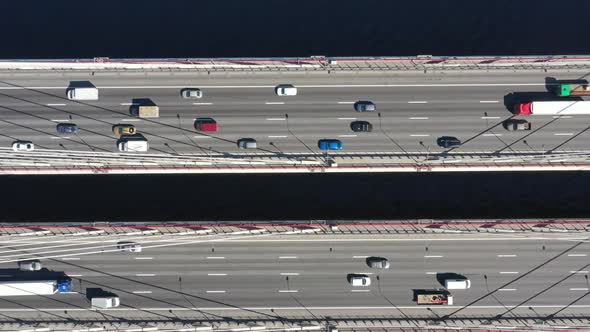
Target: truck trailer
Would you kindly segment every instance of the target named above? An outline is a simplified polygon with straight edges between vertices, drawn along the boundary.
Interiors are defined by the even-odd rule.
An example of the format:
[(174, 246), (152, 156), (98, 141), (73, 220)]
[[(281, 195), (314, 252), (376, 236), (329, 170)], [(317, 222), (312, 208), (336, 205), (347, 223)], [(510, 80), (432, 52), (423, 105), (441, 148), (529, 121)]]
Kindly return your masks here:
[(61, 280), (44, 280), (36, 281), (38, 280), (26, 281), (0, 281), (0, 297), (5, 296), (19, 296), (42, 295), (52, 295), (56, 293), (66, 293), (71, 291), (71, 279), (63, 279)]
[(98, 100), (99, 92), (98, 88), (94, 87), (78, 87), (74, 88), (71, 88), (67, 89), (66, 94), (68, 99), (73, 100)]
[(120, 300), (118, 296), (100, 296), (96, 297), (91, 298), (91, 304), (93, 308), (105, 309), (117, 307), (120, 305)]
[(132, 105), (130, 108), (130, 112), (132, 116), (135, 116), (141, 118), (158, 118), (159, 116), (159, 108), (157, 105), (153, 104), (148, 104), (144, 105)]
[(425, 289), (423, 290), (415, 290), (415, 299), (418, 305), (453, 305), (453, 298), (451, 294), (445, 289)]
[(514, 104), (513, 114), (517, 115), (579, 115), (590, 114), (590, 101), (533, 101), (535, 102), (521, 103)]
[(590, 86), (587, 82), (583, 84), (559, 84), (555, 90), (556, 95), (561, 97), (576, 96), (590, 96)]

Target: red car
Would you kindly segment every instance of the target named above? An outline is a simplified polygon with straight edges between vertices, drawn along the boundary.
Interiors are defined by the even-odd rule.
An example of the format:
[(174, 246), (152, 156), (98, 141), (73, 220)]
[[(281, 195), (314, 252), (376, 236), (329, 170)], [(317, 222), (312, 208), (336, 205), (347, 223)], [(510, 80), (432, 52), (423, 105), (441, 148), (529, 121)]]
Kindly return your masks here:
[(197, 118), (195, 121), (194, 126), (196, 130), (206, 132), (215, 132), (218, 130), (217, 123), (213, 118)]

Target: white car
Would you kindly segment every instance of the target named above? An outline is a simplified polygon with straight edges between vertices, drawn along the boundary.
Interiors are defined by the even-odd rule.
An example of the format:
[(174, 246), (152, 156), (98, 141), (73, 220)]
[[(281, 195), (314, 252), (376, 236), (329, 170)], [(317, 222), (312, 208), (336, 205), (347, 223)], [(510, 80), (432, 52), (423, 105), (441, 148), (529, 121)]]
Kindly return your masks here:
[(22, 151), (33, 151), (34, 149), (34, 145), (32, 142), (28, 141), (16, 141), (12, 143), (12, 148), (15, 152)]
[(347, 278), (350, 284), (355, 287), (359, 286), (361, 287), (365, 287), (370, 286), (371, 282), (371, 281), (370, 277), (364, 274), (348, 274)]
[(292, 85), (288, 84), (282, 84), (275, 87), (275, 93), (279, 96), (296, 96), (297, 94), (297, 88)]
[(201, 90), (197, 88), (186, 88), (181, 90), (181, 97), (185, 99), (198, 99), (202, 98), (203, 95)]

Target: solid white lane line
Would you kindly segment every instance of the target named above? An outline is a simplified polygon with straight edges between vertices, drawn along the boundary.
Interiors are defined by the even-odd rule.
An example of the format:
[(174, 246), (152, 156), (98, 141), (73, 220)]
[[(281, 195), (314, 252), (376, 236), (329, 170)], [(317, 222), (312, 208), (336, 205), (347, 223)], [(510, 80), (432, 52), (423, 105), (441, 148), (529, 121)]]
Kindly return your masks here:
[(221, 256), (210, 256), (206, 257), (206, 259), (225, 259), (225, 257)]
[(344, 135), (338, 135), (338, 137), (357, 137), (357, 135), (351, 134), (348, 134)]
[(502, 134), (488, 133), (484, 134), (483, 135), (483, 136), (488, 137), (488, 136), (492, 136), (497, 137), (502, 136)]
[(151, 260), (154, 258), (152, 257), (136, 257), (133, 259), (140, 260)]
[(299, 257), (295, 256), (280, 256), (277, 258), (282, 259), (296, 259)]
[(586, 254), (568, 254), (569, 257), (585, 257), (588, 255)]
[(66, 104), (60, 103), (49, 103), (45, 105), (49, 106), (66, 106)]
[(291, 272), (287, 272), (283, 273), (280, 273), (280, 275), (285, 276), (296, 276), (300, 275), (299, 273)]
[(573, 133), (554, 133), (555, 136), (573, 136)]
[(353, 258), (367, 258), (371, 256), (366, 255), (360, 255), (358, 256), (353, 256)]
[(498, 291), (516, 291), (516, 289), (512, 288), (505, 288), (501, 289), (498, 289)]
[(425, 255), (424, 258), (441, 258), (445, 256), (439, 255)]
[(150, 294), (153, 292), (151, 291), (134, 291), (131, 293), (138, 294)]
[(431, 135), (427, 134), (412, 134), (409, 136), (414, 137), (428, 137)]
[(298, 290), (278, 290), (279, 293), (298, 293)]
[(62, 260), (80, 260), (80, 258), (78, 257), (66, 257), (62, 258)]
[(362, 289), (364, 290), (351, 290), (351, 292), (370, 292), (370, 290), (366, 290)]
[(208, 276), (227, 276), (227, 274), (225, 273), (208, 273)]
[(285, 118), (268, 118), (265, 120), (272, 121), (284, 121), (287, 119)]
[(266, 105), (281, 105), (285, 104), (285, 102), (265, 102)]
[(500, 254), (496, 256), (502, 258), (513, 257), (517, 257), (517, 255), (513, 254)]
[(137, 122), (142, 121), (141, 119), (127, 118), (123, 118), (125, 119), (121, 119), (118, 121), (127, 122)]
[(588, 291), (588, 288), (570, 288), (570, 291)]
[(193, 105), (211, 105), (214, 103), (208, 102), (202, 102), (198, 103), (193, 103)]
[(155, 274), (136, 274), (137, 277), (148, 277), (155, 276)]
[(426, 101), (408, 101), (408, 104), (425, 104), (429, 102)]
[(336, 103), (340, 104), (353, 104), (356, 102), (352, 101), (341, 101)]
[(350, 117), (346, 117), (342, 118), (336, 118), (339, 120), (355, 120), (358, 118)]
[(266, 137), (270, 138), (286, 138), (289, 136), (283, 135), (273, 135), (269, 136)]
[(206, 293), (226, 293), (226, 291), (224, 290), (207, 290)]
[(517, 274), (520, 272), (512, 271), (508, 271), (504, 272), (498, 272), (501, 274)]
[(494, 116), (485, 116), (481, 117), (481, 119), (500, 119), (500, 117)]
[(570, 271), (570, 273), (575, 274), (573, 273), (582, 274), (586, 274), (589, 272), (585, 270), (578, 270), (576, 271)]
[(492, 100), (486, 100), (482, 101), (479, 101), (479, 103), (497, 103), (500, 101)]
[(430, 118), (428, 117), (411, 117), (408, 119), (413, 120), (427, 120)]

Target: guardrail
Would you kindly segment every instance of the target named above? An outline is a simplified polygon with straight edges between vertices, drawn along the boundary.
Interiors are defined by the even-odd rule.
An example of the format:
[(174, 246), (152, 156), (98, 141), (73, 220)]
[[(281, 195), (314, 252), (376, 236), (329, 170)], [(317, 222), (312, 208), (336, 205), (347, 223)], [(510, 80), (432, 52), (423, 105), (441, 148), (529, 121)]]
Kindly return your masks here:
[(100, 57), (81, 59), (10, 59), (0, 60), (0, 70), (108, 70), (185, 70), (210, 72), (215, 71), (326, 71), (360, 71), (419, 70), (439, 70), (502, 69), (575, 68), (588, 68), (590, 64), (590, 55), (489, 56), (451, 56), (417, 55), (404, 57), (386, 56), (362, 57), (337, 57), (321, 56), (299, 57), (265, 58), (166, 58), (158, 59), (136, 58), (116, 58)]

